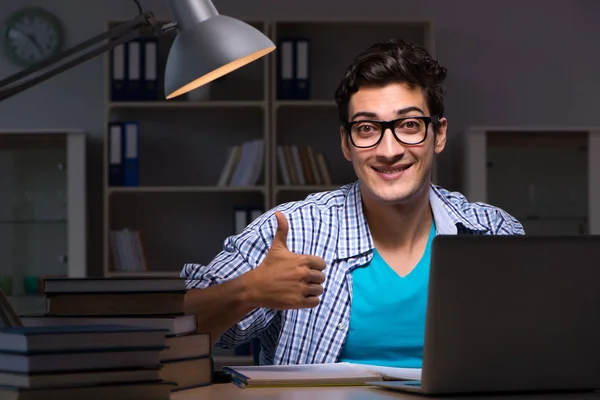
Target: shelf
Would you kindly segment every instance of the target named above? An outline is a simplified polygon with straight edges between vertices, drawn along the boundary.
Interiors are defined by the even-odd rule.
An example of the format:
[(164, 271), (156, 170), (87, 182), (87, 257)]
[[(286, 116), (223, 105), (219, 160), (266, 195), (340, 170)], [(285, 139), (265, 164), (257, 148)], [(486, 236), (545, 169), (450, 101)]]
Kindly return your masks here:
[[(350, 163), (346, 161), (341, 150), (340, 127), (337, 110), (324, 107), (303, 107), (297, 108), (285, 107), (278, 110), (274, 127), (276, 131), (275, 146), (285, 145), (294, 146), (308, 146), (312, 148), (315, 154), (322, 153), (326, 162), (332, 182), (341, 183), (347, 183), (356, 181), (356, 175)], [(280, 184), (284, 183), (279, 170), (279, 165), (275, 164), (272, 170), (271, 180)]]
[(36, 294), (34, 295), (13, 295), (7, 296), (8, 300), (12, 302), (12, 301), (19, 302), (38, 302), (45, 301), (45, 295), (41, 294)]
[(336, 107), (337, 103), (333, 100), (329, 101), (330, 100), (279, 100), (274, 103), (275, 108), (284, 107)]
[(65, 219), (16, 219), (12, 220), (0, 219), (0, 225), (3, 224), (64, 224), (68, 221)]
[(180, 271), (186, 263), (208, 264), (221, 249), (225, 238), (235, 233), (235, 210), (241, 207), (251, 210), (262, 210), (266, 201), (264, 193), (258, 191), (236, 192), (225, 193), (221, 191), (200, 193), (172, 192), (157, 192), (151, 195), (142, 192), (116, 193), (106, 199), (109, 210), (106, 228), (106, 256), (105, 271), (131, 273), (123, 268), (114, 268), (115, 262), (114, 255), (109, 246), (110, 232), (128, 229), (132, 232), (139, 232), (142, 249), (147, 263), (146, 271)]
[(15, 151), (20, 151), (41, 150), (46, 154), (53, 151), (57, 151), (62, 154), (64, 153), (67, 139), (64, 133), (60, 131), (51, 131), (47, 132), (41, 131), (34, 131), (30, 132), (26, 131), (7, 131), (4, 133), (0, 134), (0, 148), (4, 151), (8, 150)]
[(15, 311), (18, 315), (31, 314), (42, 314), (46, 312), (46, 299), (44, 295), (19, 295), (15, 296), (7, 296), (8, 300)]
[(133, 271), (129, 272), (113, 271), (108, 271), (107, 276), (112, 277), (134, 277), (138, 276), (149, 277), (180, 277), (180, 271), (138, 271), (140, 272)]
[[(226, 162), (229, 148), (257, 139), (265, 139), (265, 160), (267, 156), (267, 131), (266, 126), (268, 122), (265, 110), (256, 107), (218, 108), (193, 108), (173, 115), (173, 110), (162, 108), (149, 109), (139, 108), (124, 109), (120, 108), (110, 110), (110, 121), (139, 121), (139, 175), (138, 186), (143, 187), (209, 187), (216, 186)], [(267, 179), (264, 170), (257, 181), (251, 182), (256, 186), (261, 186)]]
[(112, 187), (108, 188), (108, 193), (147, 193), (216, 193), (247, 192), (258, 192), (265, 193), (266, 189), (264, 186), (236, 187), (206, 186), (139, 186), (133, 187)]
[(124, 102), (113, 102), (109, 103), (109, 108), (113, 109), (122, 108), (120, 109), (131, 108), (156, 108), (160, 109), (185, 108), (236, 108), (254, 107), (259, 108), (265, 108), (267, 103), (263, 101), (183, 101), (174, 101), (160, 101)]

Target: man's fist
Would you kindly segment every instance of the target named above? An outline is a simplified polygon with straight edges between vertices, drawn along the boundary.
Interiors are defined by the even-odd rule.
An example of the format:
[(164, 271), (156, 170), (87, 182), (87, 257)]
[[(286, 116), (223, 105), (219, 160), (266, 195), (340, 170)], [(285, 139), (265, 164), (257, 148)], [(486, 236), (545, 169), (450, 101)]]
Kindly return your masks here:
[(262, 263), (256, 268), (248, 273), (253, 292), (257, 301), (257, 306), (267, 308), (280, 310), (287, 309), (312, 308), (319, 304), (319, 297), (323, 292), (322, 284), (325, 280), (324, 270), (326, 265), (322, 258), (312, 255), (297, 254), (289, 251), (287, 244), (287, 237), (289, 229), (288, 221), (281, 212), (276, 211), (277, 229), (270, 249)]

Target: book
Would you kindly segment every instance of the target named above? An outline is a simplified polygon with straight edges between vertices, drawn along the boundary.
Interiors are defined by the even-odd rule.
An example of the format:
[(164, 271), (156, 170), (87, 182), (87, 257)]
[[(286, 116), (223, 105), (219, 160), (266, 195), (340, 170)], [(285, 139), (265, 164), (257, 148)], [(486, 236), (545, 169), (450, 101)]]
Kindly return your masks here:
[(138, 348), (131, 347), (108, 350), (100, 350), (69, 352), (13, 353), (0, 353), (0, 371), (7, 372), (33, 374), (45, 372), (49, 373), (85, 370), (125, 369), (140, 368), (157, 368), (160, 364), (160, 351), (164, 348)]
[(165, 330), (130, 326), (112, 325), (76, 325), (74, 326), (50, 326), (28, 327), (8, 327), (0, 328), (0, 352), (19, 353), (62, 352), (88, 351), (119, 348), (125, 348), (134, 346), (142, 348), (156, 348), (165, 346)]
[(97, 385), (97, 384), (68, 387), (34, 388), (0, 387), (0, 399), (5, 400), (46, 400), (54, 398), (63, 399), (99, 399), (122, 400), (165, 400), (170, 398), (170, 392), (176, 383), (156, 381), (157, 382), (144, 382), (118, 383)]
[[(161, 359), (162, 352), (170, 349), (165, 346), (169, 323), (155, 316), (144, 319), (148, 326), (141, 326), (133, 324), (114, 324), (120, 318), (113, 318), (112, 324), (106, 319), (96, 318), (96, 324), (68, 324), (77, 318), (62, 318), (63, 324), (41, 324), (37, 326), (25, 326), (4, 295), (0, 290), (0, 400), (43, 400), (55, 397), (84, 399), (101, 398), (116, 400), (121, 399), (168, 400), (171, 392), (179, 387), (178, 383), (161, 379), (162, 368)], [(98, 302), (103, 303), (99, 308), (116, 313), (111, 309), (120, 306), (114, 302), (124, 295), (130, 302), (124, 305), (132, 309), (131, 296), (144, 300), (149, 296), (163, 298), (175, 295), (181, 297), (168, 307), (179, 309), (183, 292), (169, 290), (155, 293), (138, 292), (122, 294), (118, 292), (84, 293), (55, 294), (59, 298), (71, 297), (71, 303), (76, 302), (78, 297), (87, 297), (89, 307), (98, 312)], [(203, 340), (197, 340), (196, 352), (203, 351)], [(197, 381), (183, 383), (204, 384), (205, 376), (200, 376)], [(172, 325), (179, 316), (166, 316)], [(64, 298), (61, 306), (68, 311), (68, 301)], [(82, 304), (72, 304), (71, 314)], [(195, 322), (195, 317), (188, 317), (189, 322)]]
[(224, 371), (231, 375), (233, 383), (242, 388), (284, 386), (331, 386), (342, 385), (346, 386), (357, 385), (367, 385), (367, 382), (390, 380), (406, 380), (417, 381), (421, 379), (421, 368), (399, 368), (342, 362), (338, 363), (315, 364), (281, 365), (242, 366), (229, 366), (223, 367)]
[(33, 389), (38, 388), (73, 387), (77, 386), (109, 384), (121, 383), (144, 382), (153, 382), (160, 381), (160, 365), (153, 368), (106, 369), (104, 370), (93, 370), (54, 372), (29, 373), (0, 371), (0, 387), (27, 388)]
[(191, 334), (196, 331), (196, 314), (153, 316), (136, 315), (130, 316), (108, 316), (104, 315), (98, 316), (51, 316), (43, 314), (29, 314), (21, 316), (21, 320), (24, 326), (46, 326), (75, 325), (98, 325), (110, 324), (134, 326), (149, 328), (161, 329), (165, 330), (166, 336), (175, 336)]
[(206, 333), (195, 333), (191, 334), (178, 336), (169, 336), (165, 338), (165, 349), (160, 352), (160, 361), (163, 362), (200, 357), (207, 357), (211, 355), (212, 348), (211, 350), (210, 334)]
[(98, 316), (102, 315), (121, 316), (144, 315), (164, 315), (185, 314), (184, 306), (185, 292), (121, 293), (80, 293), (46, 294), (47, 308), (47, 316)]
[(118, 277), (96, 278), (86, 277), (88, 278), (49, 278), (44, 280), (44, 288), (46, 294), (69, 293), (124, 293), (147, 292), (186, 292), (186, 278), (174, 277)]
[(172, 391), (177, 391), (211, 385), (213, 376), (213, 362), (211, 357), (206, 356), (194, 357), (186, 359), (173, 360), (163, 362), (159, 374), (159, 378), (164, 381), (174, 382), (176, 386), (172, 388)]

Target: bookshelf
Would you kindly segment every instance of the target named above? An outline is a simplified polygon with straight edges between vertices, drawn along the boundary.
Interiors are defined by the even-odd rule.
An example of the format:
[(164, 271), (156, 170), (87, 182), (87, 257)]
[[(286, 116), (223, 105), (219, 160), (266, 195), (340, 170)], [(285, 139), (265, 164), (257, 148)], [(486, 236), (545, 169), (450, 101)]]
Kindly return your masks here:
[(86, 233), (87, 229), (86, 192), (86, 133), (79, 130), (32, 130), (0, 130), (0, 164), (3, 171), (0, 180), (3, 192), (0, 202), (0, 250), (3, 255), (3, 262), (0, 268), (0, 287), (19, 314), (45, 311), (45, 302), (42, 283), (44, 278), (54, 276), (87, 277)]
[[(238, 186), (218, 186), (219, 178), (229, 148), (247, 141), (262, 139), (265, 150), (268, 145), (268, 60), (259, 60), (208, 85), (209, 94), (204, 87), (172, 100), (164, 100), (162, 79), (169, 47), (174, 39), (174, 32), (159, 38), (157, 42), (157, 83), (160, 92), (152, 99), (114, 99), (111, 93), (111, 54), (105, 55), (105, 75), (106, 123), (104, 146), (104, 207), (103, 260), (105, 276), (177, 276), (186, 262), (208, 263), (222, 247), (224, 238), (233, 234), (234, 221), (233, 210), (240, 207), (265, 210), (268, 205), (268, 166), (266, 162), (254, 184)], [(109, 173), (110, 122), (133, 121), (139, 123), (138, 182), (132, 186), (111, 185)], [(113, 250), (117, 247), (111, 234), (125, 230), (138, 234), (143, 260), (133, 272), (118, 268)], [(245, 21), (267, 34), (268, 25), (263, 21)], [(110, 26), (123, 21), (110, 21)], [(238, 90), (242, 86), (248, 90)]]
[(569, 235), (600, 234), (600, 127), (537, 127), (499, 126), (494, 127), (472, 127), (466, 131), (464, 172), (465, 194), (470, 200), (486, 202), (502, 208), (514, 216), (522, 223), (527, 234)]
[[(310, 96), (302, 98), (278, 98), (278, 59), (281, 49), (210, 84), (208, 97), (200, 88), (190, 94), (171, 100), (111, 101), (111, 55), (105, 55), (106, 127), (104, 146), (104, 276), (141, 274), (146, 275), (178, 275), (185, 262), (208, 263), (222, 248), (225, 238), (234, 233), (234, 210), (241, 207), (266, 210), (283, 202), (298, 200), (315, 191), (331, 190), (356, 179), (352, 167), (344, 158), (341, 151), (334, 91), (346, 67), (357, 54), (374, 42), (392, 37), (400, 37), (425, 47), (434, 55), (433, 26), (429, 21), (377, 20), (244, 20), (269, 36), (277, 46), (284, 38), (303, 38), (309, 41)], [(139, 184), (135, 186), (109, 186), (109, 122), (139, 121)], [(315, 181), (293, 184), (284, 182), (277, 158), (278, 146), (309, 146), (314, 153), (323, 154), (331, 182)], [(220, 185), (221, 174), (226, 166), (231, 148), (256, 139), (262, 139), (262, 168), (257, 181), (250, 185)], [(140, 231), (147, 269), (141, 272), (116, 271), (111, 248), (111, 231), (125, 229)], [(167, 52), (174, 35), (159, 38), (158, 85), (161, 89)], [(110, 21), (110, 26), (121, 21)]]

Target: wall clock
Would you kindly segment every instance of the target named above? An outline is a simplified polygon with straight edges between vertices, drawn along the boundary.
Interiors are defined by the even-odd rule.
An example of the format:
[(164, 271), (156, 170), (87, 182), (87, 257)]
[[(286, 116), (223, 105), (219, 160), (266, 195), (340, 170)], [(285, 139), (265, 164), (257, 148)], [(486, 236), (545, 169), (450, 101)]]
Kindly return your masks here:
[(64, 43), (64, 29), (60, 20), (53, 14), (41, 8), (24, 8), (13, 13), (6, 21), (3, 27), (1, 40), (3, 49), (7, 57), (16, 64), (22, 67), (27, 67), (35, 64), (62, 51)]

